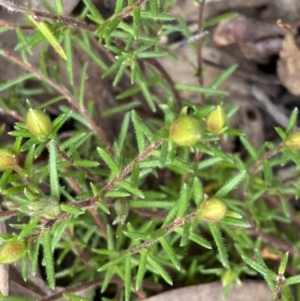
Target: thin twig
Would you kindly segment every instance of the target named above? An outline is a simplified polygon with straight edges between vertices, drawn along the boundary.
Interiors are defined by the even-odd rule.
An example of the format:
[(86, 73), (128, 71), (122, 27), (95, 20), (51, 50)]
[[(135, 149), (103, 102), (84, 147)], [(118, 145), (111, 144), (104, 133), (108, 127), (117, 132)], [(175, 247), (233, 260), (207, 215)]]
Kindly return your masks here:
[(288, 118), (284, 112), (284, 108), (274, 105), (264, 92), (258, 87), (256, 86), (251, 86), (250, 89), (252, 95), (261, 103), (262, 103), (269, 115), (272, 116), (277, 123), (284, 128), (286, 128), (288, 123)]
[[(204, 86), (203, 77), (203, 59), (202, 52), (203, 40), (201, 39), (199, 39), (197, 44), (197, 52), (198, 76), (198, 81), (200, 86), (202, 87)], [(203, 30), (203, 17), (205, 4), (205, 0), (202, 0), (198, 10), (198, 33), (201, 33)], [(200, 97), (201, 103), (204, 104), (205, 102), (205, 98), (204, 94), (201, 94)]]
[(44, 76), (44, 74), (35, 68), (31, 65), (27, 63), (22, 61), (11, 53), (5, 50), (1, 50), (0, 54), (7, 59), (33, 74), (40, 80), (46, 83), (59, 93), (64, 96), (69, 103), (81, 114), (99, 138), (101, 140), (106, 144), (109, 145), (109, 142), (104, 131), (98, 127), (88, 114), (85, 107), (79, 105), (78, 101), (76, 99), (65, 87), (61, 86), (57, 83), (50, 79)]
[(21, 122), (25, 122), (25, 118), (18, 113), (18, 112), (10, 110), (9, 111), (5, 110), (4, 109), (0, 107), (0, 114), (11, 116), (13, 118)]

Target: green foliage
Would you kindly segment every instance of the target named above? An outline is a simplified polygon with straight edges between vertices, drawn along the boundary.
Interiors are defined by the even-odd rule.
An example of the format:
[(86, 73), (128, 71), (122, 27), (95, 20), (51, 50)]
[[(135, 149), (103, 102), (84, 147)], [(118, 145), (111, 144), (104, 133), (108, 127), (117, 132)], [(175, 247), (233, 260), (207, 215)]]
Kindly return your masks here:
[[(101, 293), (110, 299), (117, 290), (118, 300), (133, 300), (143, 292), (151, 294), (150, 288), (161, 282), (167, 286), (199, 284), (222, 279), (226, 293), (234, 282), (256, 275), (263, 277), (278, 300), (293, 300), (293, 287), (300, 282), (299, 269), (298, 215), (291, 203), (299, 198), (299, 132), (295, 131), (298, 113), (296, 109), (292, 112), (286, 129), (275, 128), (282, 143), (267, 142), (258, 149), (251, 145), (244, 133), (230, 127), (230, 120), (237, 109), (232, 105), (222, 104), (228, 93), (218, 88), (238, 67), (230, 66), (208, 87), (174, 83), (157, 59), (165, 56), (176, 57), (176, 52), (160, 43), (160, 37), (181, 30), (188, 38), (191, 34), (181, 17), (173, 24), (174, 17), (164, 12), (171, 3), (157, 0), (141, 1), (116, 1), (115, 13), (105, 20), (91, 0), (83, 0), (84, 8), (76, 19), (66, 16), (59, 18), (64, 12), (63, 0), (56, 0), (56, 8), (50, 8), (45, 18), (37, 12), (24, 9), (19, 10), (28, 17), (29, 33), (24, 34), (21, 26), (16, 29), (18, 42), (15, 55), (1, 48), (0, 55), (23, 68), (27, 73), (0, 84), (0, 91), (7, 91), (7, 97), (0, 98), (0, 112), (17, 119), (10, 134), (14, 141), (0, 147), (0, 200), (6, 211), (0, 212), (0, 221), (8, 220), (13, 234), (0, 233), (5, 246), (17, 241), (24, 247), (12, 261), (21, 259), (21, 274), (24, 280), (37, 273), (39, 264), (44, 265), (48, 287), (65, 286), (62, 296), (67, 300), (90, 300), (97, 287), (101, 286)], [(90, 67), (96, 68), (102, 79), (115, 97), (116, 105), (104, 104), (104, 95), (88, 97)], [(287, 164), (293, 164), (296, 170), (284, 183), (276, 177), (275, 170)], [(42, 41), (44, 49), (40, 54), (39, 69), (27, 64), (27, 57)], [(206, 96), (205, 106), (181, 98), (181, 90)], [(246, 153), (230, 153), (224, 145), (231, 139), (239, 140)], [(75, 67), (75, 45), (87, 59), (79, 70)], [(30, 89), (25, 85), (26, 80), (39, 79), (42, 89)], [(38, 105), (32, 101), (45, 91), (50, 98)], [(0, 300), (24, 301), (30, 298), (0, 295)], [(51, 63), (47, 51), (52, 48), (58, 53), (56, 64)], [(267, 254), (275, 255), (282, 254), (280, 263), (266, 260)], [(77, 296), (78, 291), (92, 288), (89, 298)], [(207, 26), (234, 15), (226, 14), (207, 22)], [(70, 253), (75, 255), (75, 260), (66, 267), (61, 264), (64, 260), (69, 263)], [(25, 122), (27, 112), (35, 113), (33, 122)], [(106, 121), (113, 130), (112, 136), (103, 129)], [(45, 112), (56, 112), (52, 122)], [(64, 83), (58, 70), (66, 70)], [(64, 129), (69, 123), (73, 126), (69, 132)], [(98, 47), (106, 54), (102, 56), (96, 51)], [(14, 214), (18, 217), (16, 221), (9, 220)], [(53, 295), (51, 300), (58, 300), (60, 296)], [(5, 130), (1, 123), (0, 134)], [(297, 290), (295, 300), (300, 297)]]

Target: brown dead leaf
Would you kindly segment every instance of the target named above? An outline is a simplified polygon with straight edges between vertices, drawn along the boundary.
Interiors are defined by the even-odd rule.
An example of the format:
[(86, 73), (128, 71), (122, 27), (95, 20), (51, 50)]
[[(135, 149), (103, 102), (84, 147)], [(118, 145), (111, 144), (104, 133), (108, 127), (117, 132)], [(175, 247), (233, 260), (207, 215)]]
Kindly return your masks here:
[(294, 35), (293, 35), (291, 26), (282, 22), (281, 20), (277, 20), (277, 25), (286, 32), (285, 38), (282, 43), (282, 48), (279, 54), (280, 58), (277, 63), (278, 76), (283, 85), (294, 95), (300, 95), (300, 52), (296, 45)]
[(223, 288), (221, 282), (215, 282), (207, 284), (201, 285), (197, 285), (178, 289), (169, 291), (155, 296), (147, 299), (144, 301), (166, 301), (164, 300), (173, 301), (242, 301), (269, 301), (273, 300), (273, 295), (265, 283), (258, 281), (246, 281), (241, 285), (234, 285), (226, 299), (223, 296)]
[(244, 55), (247, 58), (263, 64), (268, 63), (271, 57), (279, 52), (281, 45), (281, 40), (282, 33), (278, 27), (274, 23), (264, 22), (247, 17), (243, 15), (237, 15), (236, 17), (220, 22), (216, 28), (213, 35), (213, 40), (217, 46), (222, 47), (237, 44)]

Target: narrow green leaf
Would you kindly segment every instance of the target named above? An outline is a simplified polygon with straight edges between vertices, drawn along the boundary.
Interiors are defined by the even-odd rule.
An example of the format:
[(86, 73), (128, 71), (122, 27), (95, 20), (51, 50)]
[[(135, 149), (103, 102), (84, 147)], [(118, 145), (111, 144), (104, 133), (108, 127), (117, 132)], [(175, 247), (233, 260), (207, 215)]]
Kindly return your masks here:
[(128, 253), (124, 253), (120, 255), (114, 259), (111, 260), (107, 263), (101, 266), (98, 270), (98, 271), (102, 271), (101, 272), (111, 268), (115, 266), (126, 259), (126, 258), (131, 255)]
[(139, 178), (140, 171), (139, 166), (139, 164), (135, 162), (134, 161), (132, 168), (130, 180), (131, 186), (133, 187), (137, 186)]
[(109, 251), (111, 251), (115, 250), (114, 241), (115, 235), (113, 230), (111, 226), (109, 225), (107, 225), (107, 247)]
[(61, 0), (55, 0), (56, 6), (56, 8), (57, 14), (62, 15), (64, 14), (64, 10), (63, 1)]
[(136, 5), (134, 5), (133, 8), (133, 25), (134, 35), (134, 39), (137, 40), (139, 33), (139, 28), (141, 23), (140, 16), (140, 7)]
[(137, 240), (147, 240), (148, 236), (146, 233), (135, 232), (127, 231), (123, 231), (124, 235), (132, 239)]
[[(148, 88), (147, 84), (141, 71), (137, 69), (137, 76), (136, 74), (138, 84), (139, 84), (141, 91), (150, 109), (154, 112), (156, 112), (156, 108), (150, 92)], [(135, 67), (138, 68), (138, 66)]]
[(112, 270), (107, 270), (105, 274), (104, 279), (101, 286), (101, 293), (105, 292), (108, 286), (111, 282), (111, 279), (114, 274), (114, 271)]
[(87, 78), (87, 74), (88, 62), (85, 62), (82, 68), (80, 81), (80, 85), (78, 101), (81, 108), (84, 106), (85, 87), (85, 85)]
[(73, 112), (68, 107), (67, 113), (59, 115), (56, 119), (52, 122), (53, 126), (52, 132), (55, 133), (62, 127), (65, 122), (69, 119)]
[(146, 267), (148, 254), (148, 249), (142, 249), (140, 253), (140, 259), (139, 261), (138, 270), (136, 278), (136, 282), (135, 289), (138, 290), (141, 288), (144, 276), (146, 271)]
[(160, 165), (160, 167), (165, 167), (167, 160), (167, 159), (169, 152), (169, 141), (164, 139), (162, 144), (161, 147), (159, 159)]
[(72, 41), (72, 37), (71, 33), (72, 33), (70, 28), (66, 28), (64, 31), (64, 40), (66, 55), (67, 59), (66, 66), (69, 82), (73, 87), (74, 81), (74, 75), (73, 60)]
[(141, 119), (138, 115), (135, 110), (132, 110), (131, 112), (131, 116), (134, 127), (136, 132), (139, 131), (141, 136), (143, 133), (145, 137), (146, 137), (151, 143), (153, 138), (153, 134), (152, 132), (145, 123), (145, 122), (141, 120)]
[(195, 177), (193, 181), (193, 191), (195, 203), (198, 207), (202, 201), (204, 197), (204, 193), (202, 184), (198, 177)]
[(212, 247), (211, 243), (204, 238), (200, 236), (195, 233), (192, 233), (192, 231), (189, 235), (189, 239), (193, 241), (199, 245), (203, 247), (208, 249), (212, 249)]
[(263, 163), (263, 171), (265, 184), (267, 187), (271, 184), (272, 176), (272, 172), (271, 167), (268, 161), (264, 160)]
[(131, 117), (135, 132), (136, 139), (139, 152), (140, 153), (144, 151), (146, 147), (146, 144), (144, 135), (141, 124), (142, 123), (139, 117), (135, 111), (133, 110), (131, 113)]
[(107, 151), (102, 148), (98, 147), (97, 146), (97, 151), (99, 155), (107, 165), (110, 169), (112, 173), (112, 175), (117, 175), (120, 171), (119, 167), (113, 158), (109, 155)]
[(122, 11), (124, 4), (124, 0), (117, 0), (115, 6), (115, 13), (118, 14)]
[(34, 231), (40, 219), (40, 216), (35, 216), (30, 219), (30, 221), (23, 228), (18, 237), (18, 239), (22, 240), (22, 239), (31, 234), (33, 234)]
[(82, 209), (75, 207), (71, 205), (63, 204), (62, 205), (61, 203), (60, 208), (62, 211), (78, 216), (76, 215), (80, 215), (84, 213), (84, 211)]
[(176, 84), (175, 87), (177, 90), (182, 91), (187, 91), (196, 93), (200, 93), (209, 96), (227, 96), (228, 94), (228, 92), (214, 89), (202, 87), (197, 86), (193, 86), (182, 84)]
[(173, 206), (171, 210), (169, 212), (164, 221), (163, 226), (165, 226), (174, 220), (177, 214), (179, 206), (178, 201), (173, 205)]
[(53, 256), (51, 248), (51, 237), (50, 230), (48, 229), (44, 231), (43, 238), (43, 243), (44, 259), (46, 271), (47, 279), (50, 288), (55, 289), (55, 276), (54, 265)]
[(129, 125), (130, 119), (130, 113), (126, 113), (124, 116), (123, 121), (120, 128), (120, 134), (119, 132), (118, 142), (117, 142), (119, 150), (122, 151), (124, 144), (125, 141), (127, 137)]
[(40, 247), (40, 236), (37, 236), (34, 242), (33, 241), (33, 246), (31, 252), (29, 253), (31, 262), (31, 272), (33, 276), (36, 274), (38, 265), (39, 245)]
[(158, 14), (158, 4), (157, 0), (154, 0), (150, 1), (150, 10), (154, 18), (155, 20)]
[(288, 124), (286, 129), (286, 133), (288, 134), (293, 131), (293, 129), (297, 121), (298, 113), (298, 109), (299, 108), (295, 107), (292, 112), (290, 116)]
[(34, 75), (30, 73), (26, 73), (22, 75), (0, 84), (0, 91), (8, 90), (9, 88), (14, 86), (25, 81), (34, 77)]
[(52, 139), (49, 143), (49, 172), (50, 182), (51, 196), (52, 196), (58, 200), (59, 200), (60, 196), (60, 192), (59, 179), (57, 167), (57, 155), (56, 144), (54, 140)]
[(52, 46), (59, 56), (65, 60), (67, 60), (67, 57), (63, 49), (55, 37), (47, 26), (45, 22), (44, 22), (38, 17), (33, 13), (31, 13), (27, 16), (34, 25), (41, 33), (49, 43)]
[(286, 217), (290, 218), (290, 213), (291, 215), (290, 211), (291, 209), (290, 207), (290, 203), (288, 199), (285, 195), (279, 194), (278, 195), (279, 199), (284, 213)]
[(125, 301), (129, 301), (130, 300), (131, 284), (131, 256), (128, 256), (125, 260), (125, 277), (124, 281), (125, 297)]
[(214, 80), (212, 84), (211, 83), (210, 88), (215, 89), (219, 87), (225, 80), (233, 74), (238, 67), (238, 65), (236, 64), (231, 66), (228, 69), (223, 72), (222, 73), (218, 78)]
[(188, 189), (186, 184), (185, 182), (182, 186), (179, 199), (178, 202), (178, 207), (177, 218), (183, 218), (186, 212), (188, 204), (189, 196)]
[(287, 135), (286, 134), (284, 130), (282, 128), (278, 127), (274, 127), (275, 130), (282, 140), (285, 140)]
[(278, 270), (278, 274), (280, 275), (284, 275), (285, 273), (286, 268), (288, 260), (289, 252), (285, 252), (287, 253), (284, 253), (280, 262), (279, 268)]
[(118, 69), (118, 70), (113, 82), (113, 86), (116, 86), (118, 84), (126, 70), (127, 66), (128, 67), (127, 61), (125, 58), (122, 62), (122, 63)]
[(161, 58), (164, 57), (168, 55), (168, 53), (163, 51), (143, 51), (145, 52), (138, 53), (137, 56), (138, 59), (157, 58)]
[(74, 166), (81, 167), (85, 167), (89, 168), (93, 167), (97, 167), (99, 166), (99, 162), (90, 160), (74, 160)]
[[(175, 19), (172, 15), (164, 13), (157, 13), (155, 17), (155, 20), (164, 21), (171, 21)], [(153, 20), (153, 16), (152, 12), (148, 11), (141, 11), (141, 19), (149, 19)]]
[(256, 271), (264, 276), (269, 274), (270, 270), (269, 269), (258, 262), (246, 256), (242, 255), (242, 257), (243, 261)]
[(85, 5), (96, 19), (99, 21), (102, 21), (103, 19), (103, 18), (96, 6), (94, 4), (92, 0), (83, 0), (83, 1)]
[(172, 280), (168, 273), (165, 270), (152, 256), (153, 255), (148, 254), (147, 259), (148, 262), (156, 271), (168, 284), (173, 285)]
[[(284, 301), (293, 301), (295, 300), (292, 292), (289, 286), (282, 286), (282, 294), (284, 298)], [(280, 299), (279, 301), (281, 301)]]
[(244, 136), (240, 136), (239, 138), (241, 142), (248, 152), (251, 157), (255, 162), (258, 161), (259, 157), (256, 151), (252, 145), (250, 143)]
[(133, 187), (130, 183), (124, 180), (119, 180), (117, 183), (117, 185), (121, 187), (127, 191), (140, 198), (144, 199), (145, 197), (142, 192), (143, 191), (140, 191), (137, 187)]
[(21, 265), (22, 277), (25, 282), (26, 282), (28, 278), (28, 274), (27, 259), (27, 255), (26, 253), (22, 256)]
[(244, 228), (248, 228), (252, 226), (251, 225), (248, 221), (242, 219), (236, 218), (229, 216), (225, 216), (220, 222), (227, 225), (238, 227)]
[(284, 285), (288, 286), (300, 283), (300, 275), (295, 275), (297, 276), (292, 276), (286, 279), (286, 281)]
[(210, 231), (214, 239), (214, 241), (216, 244), (218, 250), (220, 261), (224, 267), (228, 269), (229, 268), (229, 264), (228, 260), (227, 251), (224, 244), (223, 239), (221, 235), (221, 232), (219, 228), (216, 224), (212, 223), (208, 223)]
[(189, 238), (190, 231), (191, 225), (191, 223), (189, 221), (185, 220), (182, 228), (180, 243), (180, 246), (183, 247), (187, 245)]
[(158, 239), (160, 240), (159, 241), (162, 246), (164, 250), (167, 254), (178, 271), (179, 269), (180, 271), (180, 264), (176, 255), (172, 247), (169, 242), (168, 242), (166, 238), (162, 237)]
[(109, 23), (104, 30), (103, 34), (104, 38), (105, 38), (109, 37), (112, 33), (119, 25), (121, 21), (121, 19), (117, 16), (115, 16)]
[(229, 179), (229, 181), (219, 190), (217, 192), (214, 196), (215, 197), (223, 197), (227, 195), (231, 190), (235, 189), (240, 182), (244, 179), (246, 175), (246, 171), (240, 171), (240, 172), (236, 174), (236, 175)]
[(59, 145), (59, 149), (62, 150), (64, 150), (70, 147), (75, 145), (78, 146), (77, 143), (83, 144), (85, 140), (91, 136), (89, 133), (80, 133), (75, 135), (69, 139), (68, 139)]
[(51, 231), (52, 233), (52, 241), (51, 245), (52, 249), (52, 253), (53, 253), (57, 246), (66, 228), (70, 222), (70, 218), (68, 218), (59, 222), (56, 222), (54, 226), (53, 226)]

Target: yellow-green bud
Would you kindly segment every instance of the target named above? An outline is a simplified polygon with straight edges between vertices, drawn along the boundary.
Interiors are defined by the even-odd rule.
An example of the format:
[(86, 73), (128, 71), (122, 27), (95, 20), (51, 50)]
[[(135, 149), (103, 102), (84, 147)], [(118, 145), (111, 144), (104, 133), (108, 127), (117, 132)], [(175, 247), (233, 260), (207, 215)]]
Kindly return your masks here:
[(300, 150), (300, 131), (296, 132), (294, 132), (288, 135), (285, 141), (285, 146), (293, 150), (297, 150), (296, 151)]
[(18, 160), (17, 156), (10, 150), (6, 149), (0, 149), (0, 170), (5, 170), (16, 167), (17, 166)]
[(173, 122), (170, 128), (170, 136), (171, 140), (181, 146), (191, 146), (195, 144), (201, 137), (199, 122), (196, 118), (189, 116), (181, 116)]
[(224, 287), (232, 284), (235, 282), (236, 282), (237, 278), (237, 273), (233, 270), (226, 270), (223, 274), (222, 272), (221, 278), (222, 284)]
[(223, 219), (226, 214), (227, 208), (224, 202), (218, 199), (214, 198), (206, 200), (200, 204), (200, 214), (201, 218), (208, 222), (217, 222)]
[(218, 105), (215, 110), (212, 111), (208, 116), (206, 120), (206, 124), (209, 131), (215, 134), (219, 134), (222, 130), (224, 127), (226, 121), (226, 117), (222, 107)]
[(41, 110), (37, 110), (29, 109), (27, 114), (26, 123), (29, 131), (39, 139), (43, 139), (47, 137), (50, 133), (52, 129), (52, 123), (48, 115), (42, 111)]
[(25, 242), (17, 240), (11, 240), (13, 241), (9, 241), (4, 244), (0, 246), (0, 264), (9, 264), (14, 262), (21, 258), (24, 253), (26, 249), (26, 245)]

